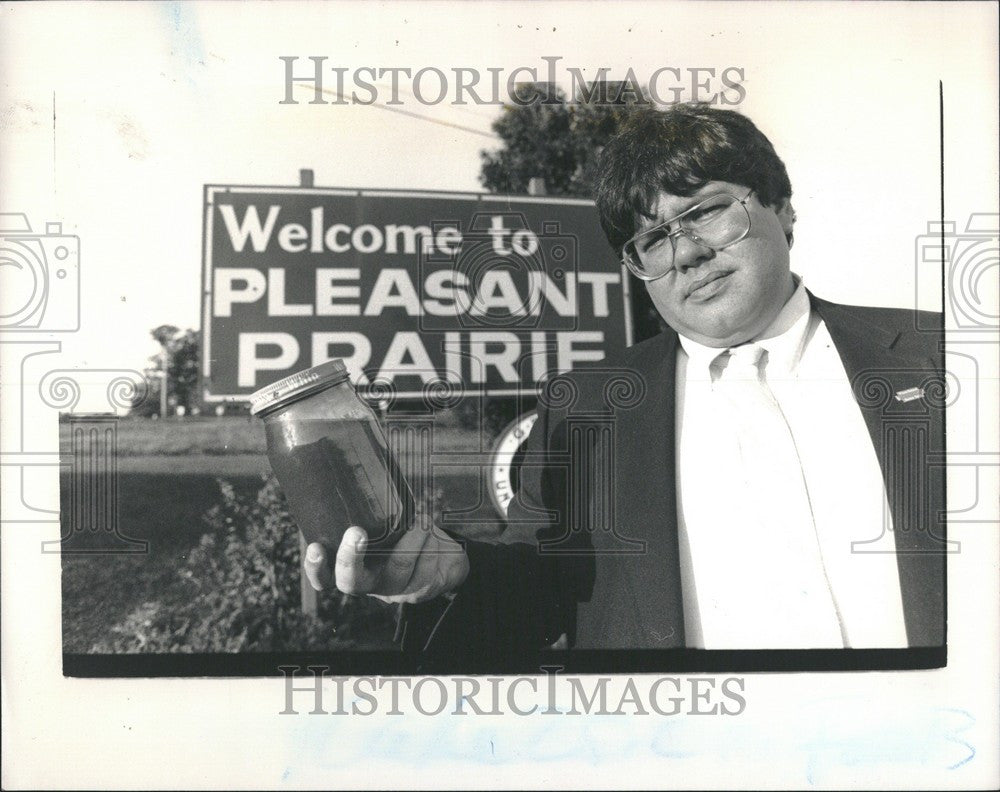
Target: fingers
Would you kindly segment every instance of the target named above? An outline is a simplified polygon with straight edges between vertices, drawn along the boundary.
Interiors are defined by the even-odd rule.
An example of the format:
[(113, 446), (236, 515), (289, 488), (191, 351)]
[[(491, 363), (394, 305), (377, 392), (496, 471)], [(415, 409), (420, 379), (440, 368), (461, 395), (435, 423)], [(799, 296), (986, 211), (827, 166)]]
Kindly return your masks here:
[(322, 591), (330, 586), (332, 577), (329, 565), (327, 561), (327, 550), (321, 543), (312, 543), (307, 547), (303, 565), (306, 576), (311, 586), (318, 591)]
[(412, 570), (405, 585), (399, 588), (395, 588), (386, 596), (379, 596), (383, 601), (417, 603), (429, 600), (443, 593), (457, 588), (467, 577), (469, 570), (468, 558), (460, 545), (449, 538), (441, 539), (435, 534), (427, 531), (419, 555), (415, 556)]
[(442, 591), (447, 592), (452, 592), (464, 583), (470, 572), (470, 563), (464, 547), (449, 538), (447, 543), (451, 552), (445, 557), (446, 563), (443, 575), (445, 582)]
[(364, 562), (368, 539), (365, 530), (353, 525), (344, 534), (337, 552), (334, 571), (336, 585), (339, 590), (348, 594), (363, 594), (373, 591), (376, 581), (376, 575), (364, 566)]
[(310, 545), (307, 551), (304, 567), (311, 585), (318, 590), (330, 587), (331, 576), (338, 590), (348, 594), (368, 594), (386, 602), (421, 602), (453, 589), (463, 582), (469, 571), (468, 559), (460, 545), (449, 537), (438, 535), (430, 521), (417, 520), (410, 530), (406, 531), (393, 548), (374, 557), (371, 563), (365, 564), (368, 548), (368, 536), (362, 528), (353, 526), (346, 531), (339, 546), (331, 574), (326, 548), (319, 544)]
[(405, 532), (383, 561), (379, 577), (379, 585), (376, 594), (395, 595), (405, 591), (409, 586), (416, 567), (423, 555), (430, 533), (425, 526), (418, 522), (412, 528)]
[(429, 543), (428, 551), (424, 555), (419, 566), (415, 571), (414, 578), (419, 581), (420, 587), (415, 593), (422, 598), (431, 599), (448, 588), (451, 576), (449, 571), (457, 558), (464, 556), (459, 545), (450, 541), (444, 541), (435, 535)]

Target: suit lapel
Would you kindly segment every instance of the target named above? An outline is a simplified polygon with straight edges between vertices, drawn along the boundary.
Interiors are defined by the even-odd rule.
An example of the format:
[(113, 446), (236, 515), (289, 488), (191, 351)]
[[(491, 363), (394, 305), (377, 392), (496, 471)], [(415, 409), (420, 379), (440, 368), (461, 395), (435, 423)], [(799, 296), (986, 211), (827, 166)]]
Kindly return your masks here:
[(900, 358), (891, 351), (899, 335), (851, 316), (841, 306), (821, 300), (810, 293), (810, 299), (813, 307), (824, 321), (837, 349), (868, 428), (883, 474), (890, 464), (883, 439), (883, 425), (884, 409), (889, 405), (894, 393), (900, 391)]
[(936, 515), (944, 510), (943, 498), (936, 496), (942, 490), (931, 477), (943, 474), (943, 470), (933, 471), (927, 461), (927, 453), (943, 449), (943, 410), (934, 407), (924, 395), (906, 401), (907, 394), (916, 396), (922, 385), (939, 374), (934, 361), (922, 355), (908, 355), (896, 347), (902, 334), (870, 323), (849, 307), (829, 303), (809, 295), (814, 308), (823, 319), (840, 356), (871, 437), (882, 472), (893, 523), (893, 534), (909, 645), (934, 645), (942, 642), (944, 570), (942, 550), (943, 528), (936, 528)]
[(616, 473), (616, 523), (629, 538), (643, 543), (643, 553), (613, 557), (620, 574), (615, 576), (623, 584), (618, 595), (629, 599), (628, 607), (635, 616), (633, 645), (663, 648), (684, 647), (684, 631), (678, 544), (675, 460), (675, 384), (678, 337), (671, 331), (667, 331), (626, 359), (626, 367), (640, 377), (645, 388), (645, 395), (635, 407), (617, 411), (616, 434), (618, 469)]

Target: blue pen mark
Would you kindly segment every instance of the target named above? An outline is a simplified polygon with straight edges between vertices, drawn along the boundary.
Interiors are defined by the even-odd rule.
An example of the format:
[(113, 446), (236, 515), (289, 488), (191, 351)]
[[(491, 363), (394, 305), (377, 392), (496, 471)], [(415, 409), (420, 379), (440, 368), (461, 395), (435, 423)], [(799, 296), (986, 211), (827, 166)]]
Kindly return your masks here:
[[(301, 716), (288, 734), (288, 755), (312, 772), (356, 767), (360, 758), (401, 766), (427, 767), (437, 763), (469, 762), (489, 766), (575, 762), (596, 768), (610, 762), (668, 762), (676, 769), (705, 758), (734, 764), (780, 752), (783, 761), (797, 757), (801, 763), (799, 780), (810, 785), (829, 785), (874, 768), (925, 769), (928, 773), (953, 771), (969, 764), (977, 756), (970, 731), (977, 721), (966, 709), (924, 708), (872, 710), (870, 701), (851, 696), (802, 703), (792, 717), (767, 723), (732, 718), (646, 715), (529, 716), (503, 721), (470, 716), (404, 717)], [(294, 763), (282, 778), (288, 779)]]
[(970, 762), (976, 756), (976, 750), (971, 744), (962, 739), (955, 737), (958, 733), (966, 731), (974, 725), (975, 719), (971, 714), (964, 710), (957, 709), (943, 710), (942, 711), (955, 713), (965, 717), (968, 721), (960, 728), (954, 729), (954, 734), (948, 738), (950, 741), (962, 746), (968, 750), (968, 755), (956, 763), (948, 767), (949, 770), (954, 770)]
[(196, 68), (205, 66), (204, 50), (197, 20), (197, 5), (183, 2), (171, 2), (164, 8), (169, 26), (171, 55), (179, 59), (184, 73), (189, 83), (196, 88), (198, 82)]
[[(806, 780), (811, 784), (824, 782), (828, 773), (845, 768), (868, 768), (882, 765), (919, 766), (932, 770), (953, 770), (970, 762), (976, 754), (973, 744), (958, 735), (972, 727), (976, 720), (966, 710), (945, 708), (895, 713), (889, 717), (873, 718), (861, 708), (846, 714), (842, 705), (837, 712), (822, 706), (817, 708), (812, 730), (797, 747), (806, 754)], [(962, 756), (956, 761), (955, 746), (962, 748)]]

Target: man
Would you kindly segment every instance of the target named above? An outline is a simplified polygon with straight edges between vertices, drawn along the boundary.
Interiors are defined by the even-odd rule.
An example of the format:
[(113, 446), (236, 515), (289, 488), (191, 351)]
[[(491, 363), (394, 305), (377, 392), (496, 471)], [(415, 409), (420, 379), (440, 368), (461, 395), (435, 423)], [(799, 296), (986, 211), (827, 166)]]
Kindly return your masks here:
[[(711, 649), (897, 648), (944, 645), (943, 471), (928, 464), (928, 454), (944, 451), (940, 317), (908, 311), (835, 305), (811, 295), (789, 268), (795, 218), (788, 174), (769, 141), (748, 119), (732, 111), (687, 105), (637, 112), (602, 154), (596, 204), (609, 242), (644, 285), (669, 330), (623, 351), (620, 359), (554, 379), (543, 395), (503, 537), (496, 546), (469, 542), (463, 548), (425, 523), (406, 534), (389, 560), (365, 564), (363, 531), (350, 529), (336, 555), (335, 580), (341, 590), (424, 605), (411, 610), (410, 626), (428, 652), (463, 652), (468, 659), (523, 656), (544, 646), (608, 649), (706, 648)], [(305, 569), (316, 588), (331, 584), (325, 547), (310, 546)]]

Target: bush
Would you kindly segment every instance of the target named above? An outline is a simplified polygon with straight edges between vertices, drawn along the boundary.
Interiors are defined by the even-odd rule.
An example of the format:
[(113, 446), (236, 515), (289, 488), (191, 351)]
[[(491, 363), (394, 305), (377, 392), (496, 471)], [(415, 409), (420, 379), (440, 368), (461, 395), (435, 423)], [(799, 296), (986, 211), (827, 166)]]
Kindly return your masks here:
[(300, 556), (297, 530), (288, 513), (284, 496), (274, 477), (268, 477), (256, 498), (238, 495), (229, 483), (218, 479), (222, 500), (203, 517), (209, 528), (178, 571), (180, 582), (173, 595), (163, 601), (145, 602), (112, 630), (115, 636), (92, 647), (94, 652), (267, 652), (387, 647), (394, 627), (396, 608), (367, 597), (351, 597), (337, 593), (321, 595), (318, 615), (303, 614), (300, 605)]

